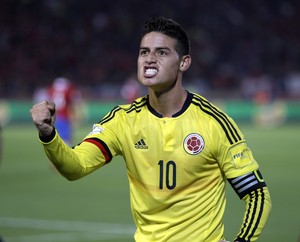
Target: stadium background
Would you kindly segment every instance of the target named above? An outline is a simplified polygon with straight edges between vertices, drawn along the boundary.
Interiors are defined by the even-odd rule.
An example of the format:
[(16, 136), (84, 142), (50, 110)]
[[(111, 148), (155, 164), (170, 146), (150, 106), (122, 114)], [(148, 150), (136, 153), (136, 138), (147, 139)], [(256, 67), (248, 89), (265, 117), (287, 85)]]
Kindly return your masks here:
[[(295, 0), (225, 1), (191, 0), (183, 1), (91, 0), (87, 1), (57, 0), (2, 0), (0, 11), (0, 119), (2, 126), (3, 151), (0, 169), (0, 234), (6, 242), (24, 241), (131, 241), (133, 230), (128, 199), (125, 169), (117, 160), (103, 170), (75, 183), (68, 183), (51, 170), (36, 138), (36, 133), (30, 122), (29, 110), (32, 104), (35, 91), (49, 85), (57, 76), (65, 76), (71, 79), (82, 92), (84, 103), (81, 112), (84, 116), (75, 134), (78, 142), (89, 130), (92, 123), (97, 121), (116, 104), (124, 102), (120, 94), (120, 90), (125, 81), (135, 73), (140, 31), (143, 23), (149, 16), (160, 15), (175, 19), (186, 29), (191, 38), (193, 63), (184, 80), (188, 89), (198, 92), (216, 103), (233, 117), (241, 126), (266, 175), (273, 200), (273, 211), (261, 241), (296, 241), (300, 231), (299, 208), (298, 202), (300, 198), (299, 189), (300, 99), (300, 2)], [(240, 221), (232, 221), (233, 216), (239, 218), (242, 205), (230, 190), (226, 219), (228, 239), (233, 236)]]

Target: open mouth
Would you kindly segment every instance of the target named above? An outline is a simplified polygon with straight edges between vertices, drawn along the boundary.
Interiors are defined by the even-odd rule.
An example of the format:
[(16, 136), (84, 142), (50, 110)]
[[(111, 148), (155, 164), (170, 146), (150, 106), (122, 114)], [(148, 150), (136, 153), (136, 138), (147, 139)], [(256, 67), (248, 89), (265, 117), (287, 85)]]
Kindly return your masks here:
[(156, 75), (158, 71), (156, 68), (150, 67), (152, 68), (148, 67), (145, 67), (144, 69), (144, 73), (145, 77), (152, 77)]

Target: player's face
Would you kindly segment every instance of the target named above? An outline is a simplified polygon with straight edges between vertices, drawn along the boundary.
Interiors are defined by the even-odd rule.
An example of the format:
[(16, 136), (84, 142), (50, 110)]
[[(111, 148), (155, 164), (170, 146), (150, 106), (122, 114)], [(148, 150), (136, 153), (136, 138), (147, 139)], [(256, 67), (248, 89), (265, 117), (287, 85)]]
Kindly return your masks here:
[(150, 32), (143, 37), (140, 44), (140, 49), (138, 59), (138, 73), (137, 73), (140, 83), (156, 91), (164, 91), (172, 88), (177, 80), (180, 72), (180, 63), (181, 61), (179, 56), (175, 49), (176, 44), (176, 40), (168, 36), (158, 32)]

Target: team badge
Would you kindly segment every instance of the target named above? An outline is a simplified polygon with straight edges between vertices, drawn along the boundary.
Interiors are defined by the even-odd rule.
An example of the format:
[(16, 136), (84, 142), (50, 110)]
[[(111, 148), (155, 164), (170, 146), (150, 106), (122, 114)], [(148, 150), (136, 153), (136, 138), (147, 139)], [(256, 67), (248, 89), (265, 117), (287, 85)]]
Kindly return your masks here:
[(204, 148), (205, 145), (204, 140), (200, 135), (196, 133), (191, 133), (193, 134), (190, 134), (185, 138), (183, 143), (184, 149), (188, 154), (193, 155), (199, 154)]

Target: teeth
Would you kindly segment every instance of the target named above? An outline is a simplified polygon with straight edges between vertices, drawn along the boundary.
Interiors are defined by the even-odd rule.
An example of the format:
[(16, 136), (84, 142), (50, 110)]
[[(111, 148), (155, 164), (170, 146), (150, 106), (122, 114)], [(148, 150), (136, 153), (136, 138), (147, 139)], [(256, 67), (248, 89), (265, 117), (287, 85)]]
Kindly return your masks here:
[(145, 74), (150, 75), (155, 75), (157, 72), (157, 70), (152, 68), (148, 68), (150, 69), (146, 69)]

